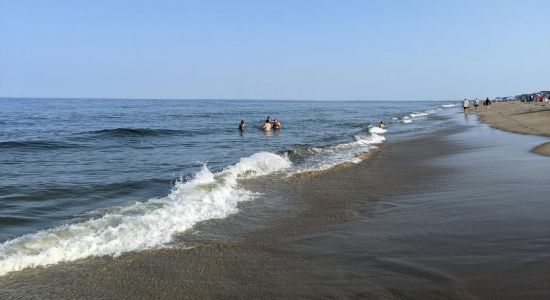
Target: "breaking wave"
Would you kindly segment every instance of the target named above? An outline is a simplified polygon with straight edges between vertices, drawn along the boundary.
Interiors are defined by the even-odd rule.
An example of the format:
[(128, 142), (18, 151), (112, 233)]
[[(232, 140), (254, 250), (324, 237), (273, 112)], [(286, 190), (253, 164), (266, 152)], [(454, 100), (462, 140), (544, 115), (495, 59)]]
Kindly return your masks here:
[(137, 251), (165, 246), (171, 241), (174, 234), (187, 230), (199, 222), (212, 219), (223, 218), (238, 211), (237, 203), (254, 199), (255, 194), (239, 187), (238, 180), (266, 175), (286, 169), (291, 166), (291, 162), (284, 157), (269, 152), (260, 152), (247, 157), (217, 173), (213, 173), (205, 166), (190, 180), (186, 182), (181, 181), (176, 183), (171, 193), (165, 197), (136, 203), (94, 219), (79, 223), (60, 226), (30, 234), (0, 244), (0, 275), (30, 267), (44, 266), (94, 256), (116, 256), (129, 251)]
[(325, 170), (344, 163), (358, 163), (361, 161), (360, 154), (364, 153), (376, 148), (376, 145), (384, 142), (385, 138), (382, 134), (387, 133), (386, 129), (370, 126), (367, 133), (362, 132), (355, 135), (352, 142), (344, 143), (323, 147), (310, 147), (301, 145), (285, 153), (292, 161), (299, 162), (289, 173), (290, 175), (299, 173), (315, 171)]

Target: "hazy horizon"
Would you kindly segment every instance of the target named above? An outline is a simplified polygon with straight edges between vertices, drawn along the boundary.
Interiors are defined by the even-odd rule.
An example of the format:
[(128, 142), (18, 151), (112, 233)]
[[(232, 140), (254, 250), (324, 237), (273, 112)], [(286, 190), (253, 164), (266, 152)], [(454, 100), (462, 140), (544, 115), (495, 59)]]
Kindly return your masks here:
[(250, 98), (246, 99), (232, 98), (125, 98), (91, 97), (27, 97), (19, 96), (17, 97), (0, 97), (0, 99), (9, 100), (11, 99), (16, 100), (20, 99), (35, 100), (156, 100), (179, 101), (286, 101), (290, 102), (295, 101), (336, 101), (359, 102), (363, 101), (366, 102), (385, 101), (389, 102), (412, 101), (420, 102), (431, 101), (435, 102), (442, 101), (451, 101), (456, 99), (440, 99), (442, 100), (434, 99), (387, 99), (383, 100), (377, 99), (273, 99), (268, 98), (254, 99)]
[[(419, 102), (431, 102), (454, 101), (459, 101), (464, 99), (383, 99), (385, 100), (377, 99), (271, 99), (267, 98), (257, 99), (251, 99), (225, 98), (227, 99), (219, 98), (146, 98), (130, 98), (84, 97), (0, 97), (3, 100), (154, 100), (177, 101), (244, 101), (242, 102), (251, 101), (273, 101), (296, 102), (338, 102), (338, 101), (345, 102)], [(486, 97), (474, 97), (482, 99)]]

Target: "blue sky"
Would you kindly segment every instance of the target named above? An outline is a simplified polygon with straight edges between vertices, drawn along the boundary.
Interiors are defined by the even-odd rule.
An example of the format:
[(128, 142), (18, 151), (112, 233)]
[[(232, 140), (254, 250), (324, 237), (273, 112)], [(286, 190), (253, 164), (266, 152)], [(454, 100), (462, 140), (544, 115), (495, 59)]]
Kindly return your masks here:
[(59, 97), (221, 99), (318, 99), (411, 100), (434, 99), (440, 100), (513, 95), (550, 88), (550, 1), (253, 1), (50, 1), (0, 0), (0, 97)]

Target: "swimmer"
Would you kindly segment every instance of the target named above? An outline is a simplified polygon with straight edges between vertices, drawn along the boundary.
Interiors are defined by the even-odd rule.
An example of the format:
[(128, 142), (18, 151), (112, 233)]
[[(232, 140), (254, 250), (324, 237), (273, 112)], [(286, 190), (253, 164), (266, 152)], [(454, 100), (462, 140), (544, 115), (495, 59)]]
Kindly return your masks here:
[(262, 130), (267, 131), (271, 131), (272, 127), (272, 125), (270, 121), (269, 122), (269, 117), (268, 117), (262, 127)]
[(241, 120), (241, 121), (239, 125), (239, 130), (242, 131), (245, 129), (246, 125), (244, 121), (245, 120)]
[(385, 128), (385, 126), (383, 122), (384, 121), (380, 121), (380, 123), (379, 127), (383, 129)]
[(279, 129), (281, 128), (281, 124), (280, 120), (276, 119), (275, 119), (273, 123), (273, 128), (275, 129)]

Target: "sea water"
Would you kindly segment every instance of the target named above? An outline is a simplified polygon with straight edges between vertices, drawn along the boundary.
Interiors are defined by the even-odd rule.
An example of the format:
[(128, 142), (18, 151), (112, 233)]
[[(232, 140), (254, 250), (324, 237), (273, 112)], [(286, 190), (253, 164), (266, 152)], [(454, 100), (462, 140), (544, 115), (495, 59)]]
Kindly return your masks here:
[[(327, 169), (343, 163), (356, 163), (360, 161), (359, 154), (370, 151), (388, 140), (406, 139), (436, 129), (442, 121), (428, 116), (451, 108), (447, 103), (428, 101), (310, 101), (164, 100), (60, 99), (0, 99), (0, 275), (30, 267), (41, 266), (93, 256), (112, 255), (166, 246), (176, 234), (190, 229), (201, 221), (224, 218), (239, 212), (239, 203), (255, 200), (259, 195), (244, 188), (240, 182), (270, 174), (283, 177), (298, 173)], [(267, 117), (281, 120), (282, 129), (266, 133), (259, 128)], [(248, 125), (243, 132), (237, 130), (241, 119)], [(378, 127), (381, 120), (387, 126), (383, 129)]]

